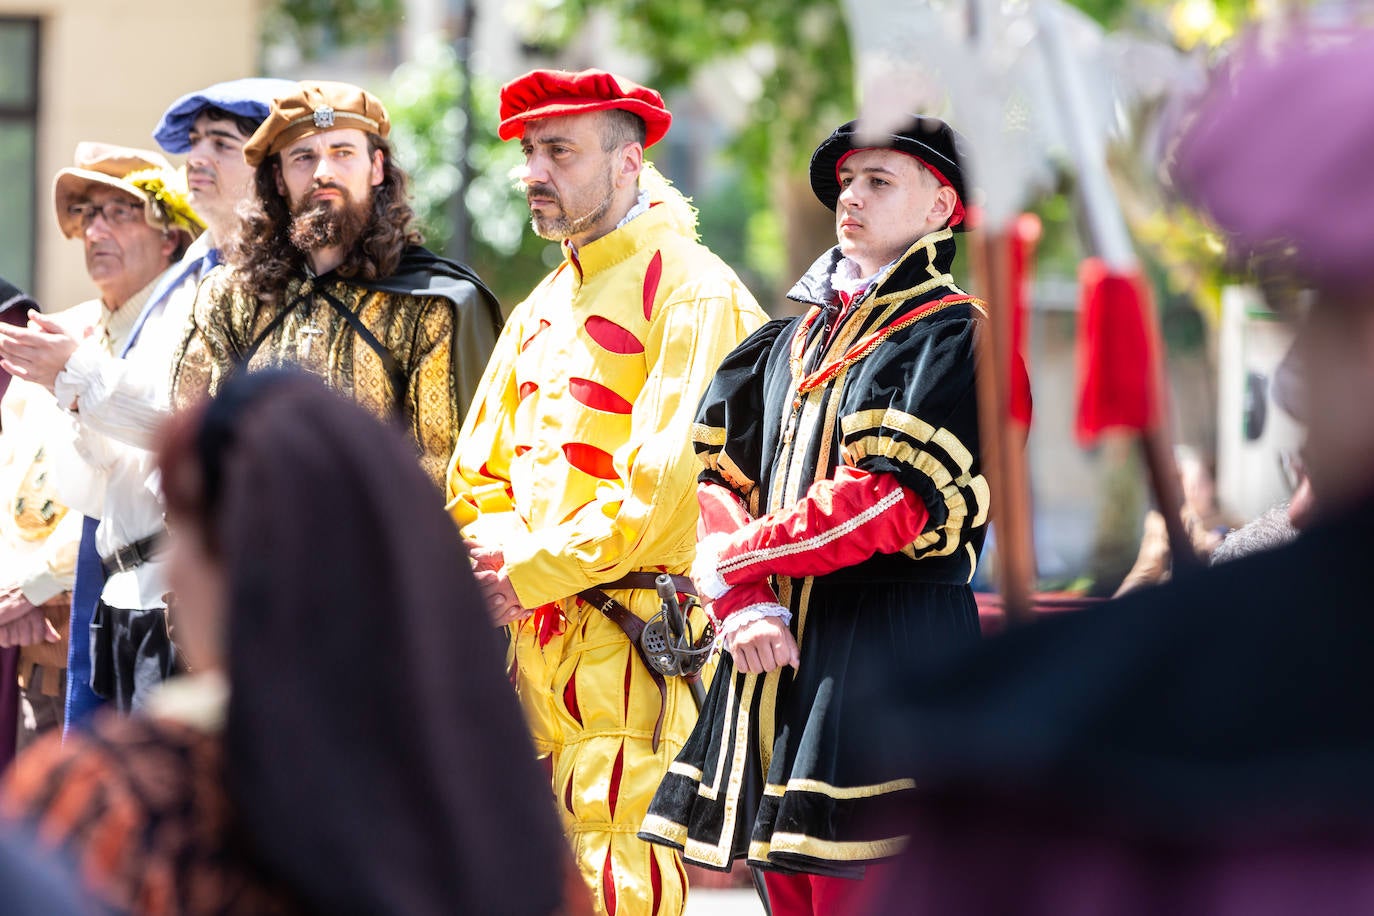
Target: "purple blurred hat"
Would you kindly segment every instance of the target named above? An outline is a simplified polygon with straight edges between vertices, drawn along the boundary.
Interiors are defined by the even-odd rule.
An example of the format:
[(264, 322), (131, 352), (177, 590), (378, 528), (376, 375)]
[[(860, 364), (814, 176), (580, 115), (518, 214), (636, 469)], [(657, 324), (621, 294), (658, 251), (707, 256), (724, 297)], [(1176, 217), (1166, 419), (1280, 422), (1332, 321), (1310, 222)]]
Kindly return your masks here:
[(1216, 77), (1178, 143), (1172, 177), (1184, 196), (1202, 209), (1229, 236), (1232, 250), (1238, 255), (1291, 253), (1290, 265), (1307, 280), (1321, 287), (1345, 289), (1374, 286), (1374, 96), (1374, 30), (1349, 29), (1338, 32), (1303, 30), (1285, 37), (1274, 48), (1252, 38), (1237, 53), (1233, 64)]

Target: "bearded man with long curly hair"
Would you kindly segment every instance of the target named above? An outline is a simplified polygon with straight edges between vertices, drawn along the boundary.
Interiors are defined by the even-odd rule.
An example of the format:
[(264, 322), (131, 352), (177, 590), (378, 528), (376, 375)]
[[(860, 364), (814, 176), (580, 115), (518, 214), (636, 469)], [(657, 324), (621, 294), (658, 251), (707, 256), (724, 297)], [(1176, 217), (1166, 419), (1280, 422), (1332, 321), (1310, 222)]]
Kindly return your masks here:
[(226, 267), (211, 274), (202, 285), (174, 373), (174, 400), (180, 405), (217, 390), (232, 371), (293, 364), (319, 376), (379, 415), (395, 414), (406, 421), (418, 445), (420, 461), (433, 480), (441, 483), (464, 413), (491, 352), (501, 321), (499, 304), (477, 275), (465, 266), (437, 257), (424, 249), (407, 196), (407, 176), (395, 163), (388, 140), (389, 118), (379, 99), (354, 85), (330, 82), (301, 82), (294, 92), (275, 100), (267, 119), (243, 148), (246, 161), (255, 168), (254, 191), (244, 208), (238, 233), (226, 246)]

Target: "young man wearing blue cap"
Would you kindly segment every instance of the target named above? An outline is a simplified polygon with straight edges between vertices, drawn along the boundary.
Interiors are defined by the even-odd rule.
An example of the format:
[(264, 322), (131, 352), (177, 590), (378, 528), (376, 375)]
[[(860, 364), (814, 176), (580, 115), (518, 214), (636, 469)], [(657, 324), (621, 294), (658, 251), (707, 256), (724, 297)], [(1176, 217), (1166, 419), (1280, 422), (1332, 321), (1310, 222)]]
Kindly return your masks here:
[[(187, 154), (188, 189), (178, 188), (180, 176), (148, 174), (148, 218), (183, 207), (201, 218), (207, 227), (157, 281), (135, 311), (124, 314), (127, 334), (113, 350), (101, 341), (85, 340), (70, 327), (35, 314), (29, 328), (16, 330), (3, 353), (28, 379), (49, 388), (78, 421), (84, 446), (104, 467), (90, 469), (94, 478), (126, 480), (129, 492), (106, 497), (99, 513), (106, 534), (97, 539), (95, 518), (86, 519), (72, 604), (73, 635), (67, 689), (68, 723), (77, 724), (104, 699), (113, 699), (121, 709), (136, 704), (174, 663), (160, 598), (165, 586), (153, 560), (161, 535), (161, 509), (155, 483), (146, 485), (153, 466), (149, 445), (169, 411), (167, 384), (173, 352), (183, 337), (200, 280), (218, 262), (218, 245), (235, 230), (235, 207), (250, 191), (252, 172), (243, 161), (242, 146), (268, 113), (272, 96), (295, 85), (283, 80), (245, 79), (217, 84), (181, 97), (168, 108), (154, 131), (154, 138), (168, 152)], [(100, 597), (113, 586), (111, 578), (133, 577), (143, 583), (134, 595)], [(88, 628), (95, 619), (94, 644), (88, 646)], [(92, 672), (98, 693), (91, 692)]]
[(862, 141), (852, 121), (821, 143), (812, 158), (811, 183), (820, 201), (835, 213), (838, 245), (821, 256), (788, 295), (809, 307), (804, 316), (764, 326), (724, 360), (699, 408), (692, 436), (706, 469), (699, 478), (700, 534), (693, 578), (719, 624), (725, 650), (697, 726), (654, 798), (640, 836), (682, 849), (687, 861), (722, 869), (739, 857), (764, 870), (773, 914), (852, 913), (865, 869), (897, 853), (902, 839), (881, 829), (882, 811), (913, 788), (912, 774), (882, 764), (866, 725), (865, 688), (871, 678), (928, 665), (936, 655), (978, 639), (978, 613), (969, 587), (988, 514), (988, 488), (980, 469), (973, 347), (982, 304), (952, 284), (955, 232), (964, 227), (963, 140), (939, 119), (920, 116), (892, 135)]
[[(186, 155), (186, 176), (191, 203), (208, 226), (201, 246), (206, 253), (217, 251), (238, 225), (237, 206), (252, 193), (253, 168), (244, 160), (243, 147), (269, 113), (272, 98), (294, 90), (294, 83), (282, 79), (248, 78), (221, 83), (181, 97), (167, 109), (154, 132), (155, 141), (167, 152)], [(210, 261), (218, 262), (217, 253)]]

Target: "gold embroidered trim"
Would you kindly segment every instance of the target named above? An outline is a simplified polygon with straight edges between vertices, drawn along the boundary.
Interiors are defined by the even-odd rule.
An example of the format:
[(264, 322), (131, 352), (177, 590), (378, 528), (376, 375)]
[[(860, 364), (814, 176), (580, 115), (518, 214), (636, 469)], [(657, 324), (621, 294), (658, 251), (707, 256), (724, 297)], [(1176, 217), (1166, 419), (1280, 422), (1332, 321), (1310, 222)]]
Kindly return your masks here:
[(703, 771), (697, 768), (681, 762), (675, 761), (668, 767), (668, 772), (673, 774), (680, 775), (698, 782), (702, 780), (704, 775)]
[(711, 446), (723, 446), (726, 441), (726, 430), (721, 427), (713, 427), (698, 423), (694, 423), (691, 428), (691, 438), (696, 444)]
[(899, 853), (906, 845), (908, 838), (904, 836), (864, 842), (843, 842), (827, 841), (801, 834), (785, 833), (774, 833), (769, 844), (768, 857), (783, 853), (802, 855), (817, 859), (835, 861), (862, 861), (889, 858)]
[[(954, 305), (971, 301), (971, 296), (946, 296), (925, 305), (870, 334), (850, 347), (837, 359), (824, 365), (804, 378), (800, 376), (805, 337), (818, 312), (814, 309), (802, 322), (795, 333), (791, 362), (791, 371), (794, 379), (799, 379), (797, 386), (798, 393), (804, 393), (824, 386), (846, 367), (866, 357), (892, 335), (910, 325)], [(887, 296), (873, 301), (872, 306), (878, 306), (890, 300)], [(905, 292), (900, 297), (903, 302), (918, 293)]]
[(736, 491), (747, 496), (755, 490), (756, 482), (741, 470), (737, 464), (723, 450), (717, 454), (717, 464), (715, 468)]
[(885, 305), (891, 303), (904, 302), (942, 286), (947, 286), (954, 290), (953, 296), (960, 301), (974, 301), (972, 297), (952, 284), (952, 274), (944, 273), (933, 277), (912, 288), (885, 294), (872, 300), (871, 305)]
[(930, 441), (944, 450), (955, 462), (961, 472), (966, 475), (971, 471), (973, 464), (973, 455), (952, 432), (945, 428), (936, 430)]
[[(792, 779), (786, 784), (785, 791), (807, 792), (824, 795), (829, 798), (838, 799), (870, 798), (902, 791), (912, 790), (916, 788), (915, 780), (908, 778), (902, 778), (881, 783), (849, 787), (838, 787), (815, 779)], [(775, 786), (780, 790), (777, 794), (781, 795), (785, 787)], [(766, 787), (765, 794), (769, 794), (767, 790), (776, 787), (771, 785)]]
[[(931, 454), (890, 436), (870, 435), (855, 440), (847, 444), (847, 459), (854, 463), (871, 454), (889, 458), (907, 466), (929, 478), (940, 493), (948, 511), (945, 524), (924, 533), (910, 544), (913, 552), (901, 551), (914, 558), (918, 557), (916, 552), (936, 545), (944, 535), (945, 545), (924, 555), (932, 556), (948, 555), (958, 546), (960, 529), (968, 515), (967, 499), (945, 465)], [(970, 480), (967, 488), (979, 502), (975, 525), (986, 517), (987, 482), (981, 474)]]
[(686, 844), (688, 840), (688, 830), (686, 826), (667, 819), (657, 815), (647, 814), (640, 827), (640, 832), (649, 833), (681, 846)]

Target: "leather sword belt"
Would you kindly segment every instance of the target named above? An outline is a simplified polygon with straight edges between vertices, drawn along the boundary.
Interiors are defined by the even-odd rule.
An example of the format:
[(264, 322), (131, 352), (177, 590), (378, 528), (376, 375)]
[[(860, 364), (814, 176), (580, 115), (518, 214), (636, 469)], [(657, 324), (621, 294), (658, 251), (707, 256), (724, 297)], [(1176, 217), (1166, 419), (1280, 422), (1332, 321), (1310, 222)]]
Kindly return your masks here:
[(106, 578), (120, 572), (126, 572), (153, 560), (165, 532), (159, 531), (117, 549), (109, 555), (101, 557), (101, 564)]
[[(633, 589), (656, 590), (657, 573), (645, 572), (632, 572), (613, 582), (586, 589), (578, 593), (578, 597), (599, 610), (625, 633), (640, 660), (644, 665), (660, 694), (660, 706), (652, 737), (652, 749), (657, 753), (666, 709), (667, 689), (665, 675), (646, 657), (643, 640), (646, 623), (629, 609), (606, 593), (603, 589)], [(674, 574), (671, 578), (678, 593), (696, 595), (695, 587), (689, 577)], [(686, 677), (693, 678), (700, 676), (693, 674)]]

